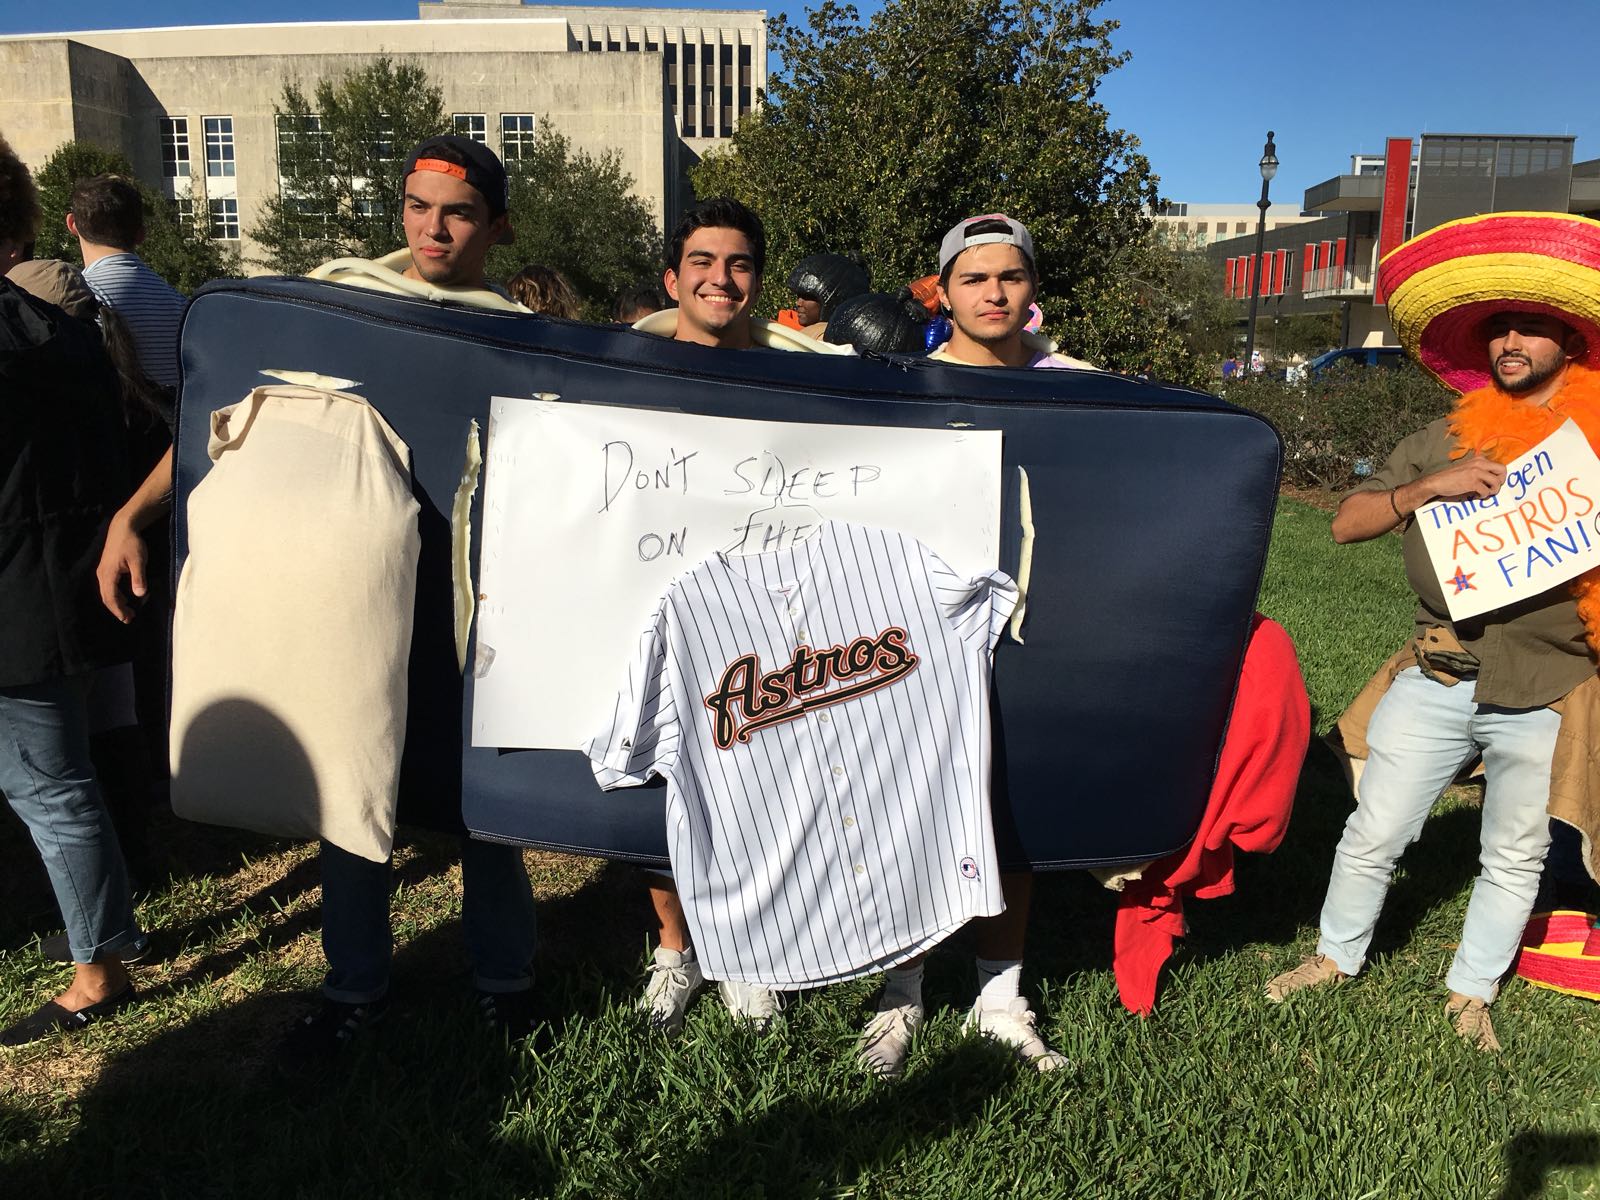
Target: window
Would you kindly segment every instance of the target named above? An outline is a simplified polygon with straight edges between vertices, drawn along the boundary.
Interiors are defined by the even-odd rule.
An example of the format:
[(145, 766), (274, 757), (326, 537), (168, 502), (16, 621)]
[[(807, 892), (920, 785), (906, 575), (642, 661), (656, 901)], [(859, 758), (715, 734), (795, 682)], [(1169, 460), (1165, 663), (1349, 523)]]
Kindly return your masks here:
[(531, 157), (535, 141), (535, 117), (531, 114), (501, 114), (501, 157), (508, 167)]
[(752, 48), (748, 45), (740, 45), (738, 49), (739, 79), (738, 110), (741, 115), (747, 114), (751, 109), (752, 97)]
[[(319, 199), (302, 199), (288, 200), (289, 209), (294, 215), (295, 234), (301, 238), (325, 238), (331, 235), (332, 215)], [(236, 219), (233, 234), (225, 236), (238, 237)], [(215, 226), (215, 214), (212, 220)]]
[(455, 134), (473, 141), (487, 144), (486, 119), (486, 114), (455, 114), (453, 118)]
[(209, 200), (211, 234), (213, 238), (228, 240), (239, 240), (240, 231), (237, 199), (231, 198)]
[(1235, 224), (1235, 236), (1245, 235), (1248, 232), (1247, 223), (1242, 221)]
[(236, 173), (233, 120), (231, 116), (203, 118), (205, 145), (206, 171), (208, 177), (234, 177)]
[(188, 124), (187, 118), (162, 117), (159, 122), (161, 147), (162, 173), (165, 178), (187, 178), (190, 173), (190, 158)]
[(376, 139), (372, 144), (372, 153), (379, 162), (392, 162), (396, 157), (394, 146), (394, 136), (392, 124), (392, 118), (387, 115), (380, 115), (380, 128), (376, 132)]
[(319, 115), (292, 116), (279, 114), (276, 122), (280, 176), (287, 177), (315, 171), (320, 175), (322, 165), (332, 162), (332, 135), (324, 130)]
[(177, 222), (187, 230), (193, 228), (195, 216), (194, 202), (192, 198), (187, 196), (180, 196), (171, 201)]

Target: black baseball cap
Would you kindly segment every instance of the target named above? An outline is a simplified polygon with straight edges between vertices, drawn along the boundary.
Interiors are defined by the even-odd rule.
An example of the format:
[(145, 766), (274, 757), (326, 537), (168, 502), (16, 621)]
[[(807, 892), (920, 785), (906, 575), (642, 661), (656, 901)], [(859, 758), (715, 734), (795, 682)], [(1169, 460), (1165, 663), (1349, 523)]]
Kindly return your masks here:
[(480, 192), (487, 202), (491, 217), (497, 217), (507, 212), (509, 196), (508, 176), (499, 157), (485, 144), (456, 135), (439, 135), (423, 140), (407, 157), (402, 175), (402, 191), (406, 179), (414, 172), (420, 170), (436, 171), (462, 180)]

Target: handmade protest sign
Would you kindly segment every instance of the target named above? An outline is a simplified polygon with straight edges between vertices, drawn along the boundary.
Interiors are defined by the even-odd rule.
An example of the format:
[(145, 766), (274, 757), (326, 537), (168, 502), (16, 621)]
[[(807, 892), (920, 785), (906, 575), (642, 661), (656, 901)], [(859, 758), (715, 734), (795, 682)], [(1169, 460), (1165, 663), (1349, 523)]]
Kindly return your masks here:
[(1575, 423), (1569, 420), (1531, 451), (1507, 464), (1507, 479), (1497, 494), (1482, 500), (1437, 501), (1418, 509), (1415, 516), (1453, 620), (1477, 616), (1542, 593), (1600, 564), (1600, 460)]
[(496, 397), (492, 401), (487, 448), (471, 742), (479, 746), (575, 749), (601, 727), (649, 613), (673, 579), (715, 552), (750, 553), (792, 544), (831, 519), (898, 530), (924, 542), (955, 569), (973, 576), (998, 565), (1001, 435), (998, 431), (843, 426), (748, 420), (547, 400)]

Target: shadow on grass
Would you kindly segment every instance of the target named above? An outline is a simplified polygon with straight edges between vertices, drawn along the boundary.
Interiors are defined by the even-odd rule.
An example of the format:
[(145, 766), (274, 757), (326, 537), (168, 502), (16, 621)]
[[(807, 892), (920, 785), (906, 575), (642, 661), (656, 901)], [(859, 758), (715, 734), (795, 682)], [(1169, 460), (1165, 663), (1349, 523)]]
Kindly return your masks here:
[[(284, 1074), (274, 1064), (272, 1051), (292, 1020), (307, 1007), (304, 998), (265, 993), (211, 1011), (110, 1060), (76, 1103), (77, 1121), (65, 1142), (13, 1155), (11, 1193), (85, 1196), (215, 1196), (544, 1194), (551, 1184), (550, 1164), (526, 1149), (502, 1144), (496, 1136), (513, 1076), (525, 1052), (480, 1023), (468, 987), (438, 970), (459, 935), (454, 922), (413, 939), (395, 957), (395, 1003), (383, 1024), (362, 1037), (330, 1068)], [(8, 1126), (27, 1117), (11, 1112), (2, 1118)]]
[[(1236, 859), (1236, 893), (1222, 899), (1187, 903), (1185, 911), (1191, 922), (1190, 951), (1204, 957), (1232, 954), (1250, 943), (1293, 944), (1305, 929), (1317, 927), (1333, 863), (1334, 852), (1354, 803), (1334, 755), (1319, 738), (1313, 740), (1300, 779), (1293, 817), (1282, 845), (1271, 855), (1239, 855)], [(1400, 874), (1387, 895), (1370, 953), (1378, 957), (1406, 945), (1427, 913), (1458, 896), (1478, 872), (1479, 813), (1474, 809), (1459, 807), (1429, 818), (1418, 841), (1401, 857)]]
[(987, 1104), (1016, 1078), (1017, 1064), (1005, 1050), (977, 1039), (966, 1039), (923, 1069), (897, 1082), (875, 1085), (866, 1093), (821, 1102), (816, 1096), (787, 1096), (754, 1120), (742, 1121), (705, 1140), (666, 1168), (636, 1193), (645, 1200), (746, 1195), (836, 1195), (855, 1184), (863, 1172), (886, 1173), (925, 1141), (959, 1139), (962, 1130), (981, 1121)]
[(1506, 1180), (1495, 1200), (1532, 1200), (1543, 1195), (1549, 1173), (1556, 1168), (1600, 1165), (1600, 1133), (1550, 1133), (1527, 1131), (1516, 1135), (1505, 1145)]

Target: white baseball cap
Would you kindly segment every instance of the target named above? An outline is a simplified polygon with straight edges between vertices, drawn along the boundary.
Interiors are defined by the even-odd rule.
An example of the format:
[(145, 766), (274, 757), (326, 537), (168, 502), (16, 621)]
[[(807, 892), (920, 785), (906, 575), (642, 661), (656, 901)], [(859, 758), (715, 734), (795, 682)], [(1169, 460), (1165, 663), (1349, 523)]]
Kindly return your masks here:
[[(1003, 214), (996, 213), (970, 217), (963, 220), (948, 231), (942, 239), (939, 256), (939, 271), (941, 275), (953, 260), (965, 249), (984, 244), (1007, 244), (1017, 246), (1031, 263), (1034, 258), (1033, 242), (1027, 229), (1019, 222)], [(994, 228), (1004, 224), (1004, 229)]]

